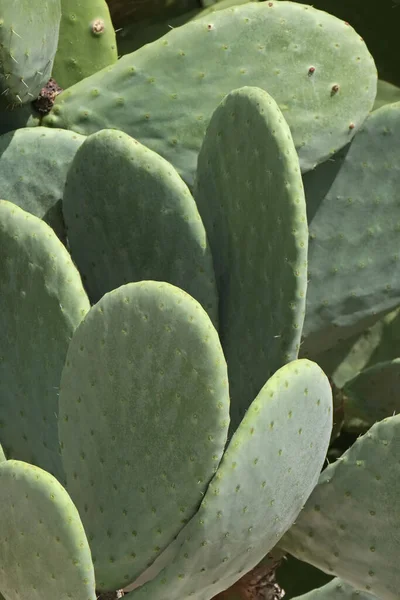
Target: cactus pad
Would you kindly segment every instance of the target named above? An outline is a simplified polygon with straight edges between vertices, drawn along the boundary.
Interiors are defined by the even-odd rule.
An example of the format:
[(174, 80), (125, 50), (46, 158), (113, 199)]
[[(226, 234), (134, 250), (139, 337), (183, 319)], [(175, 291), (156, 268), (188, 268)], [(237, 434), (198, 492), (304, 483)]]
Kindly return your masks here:
[(60, 0), (0, 0), (0, 97), (3, 105), (18, 105), (34, 100), (51, 76), (53, 62), (57, 47), (61, 14)]
[(36, 217), (9, 202), (0, 200), (0, 258), (2, 266), (0, 270), (0, 336), (1, 342), (0, 365), (0, 438), (8, 457), (26, 461), (41, 467), (61, 478), (62, 474), (57, 427), (58, 395), (61, 374), (72, 333), (89, 308), (89, 302), (84, 292), (79, 274), (65, 248), (48, 225)]
[(193, 182), (197, 157), (209, 119), (221, 100), (232, 90), (244, 86), (257, 86), (266, 90), (278, 103), (291, 129), (303, 172), (311, 169), (349, 141), (372, 109), (376, 93), (377, 77), (375, 64), (365, 44), (350, 26), (337, 18), (308, 6), (283, 1), (275, 2), (253, 2), (213, 13), (174, 29), (161, 38), (124, 57), (115, 64), (78, 83), (58, 96), (52, 111), (43, 121), (45, 125), (70, 129), (86, 135), (107, 128), (123, 130), (168, 160), (189, 185)]
[(373, 594), (384, 600), (397, 600), (400, 587), (400, 573), (398, 567), (400, 528), (398, 516), (400, 509), (399, 483), (400, 479), (400, 414), (377, 423), (363, 436), (358, 439), (343, 456), (324, 470), (316, 487), (294, 525), (279, 543), (281, 547), (300, 559), (310, 563), (324, 571), (342, 578), (358, 589)]
[(63, 463), (67, 478), (67, 488), (79, 510), (90, 542), (95, 566), (97, 587), (101, 590), (114, 590), (128, 584), (151, 564), (194, 514), (220, 461), (226, 440), (229, 421), (229, 398), (226, 365), (216, 330), (200, 304), (183, 291), (167, 283), (146, 281), (125, 285), (107, 294), (91, 309), (72, 339), (61, 381), (59, 426)]
[(175, 556), (170, 564), (152, 581), (132, 593), (132, 600), (170, 600), (175, 597), (181, 600), (209, 600), (221, 591), (228, 588), (243, 575), (259, 563), (264, 556), (271, 550), (294, 521), (317, 481), (325, 456), (332, 426), (331, 389), (326, 377), (317, 365), (306, 360), (298, 360), (284, 366), (272, 376), (252, 404), (231, 440), (218, 470), (197, 513), (180, 533), (174, 543)]
[(400, 183), (400, 102), (384, 106), (371, 114), (345, 153), (336, 159), (337, 164), (323, 165), (305, 176), (305, 189), (308, 208), (310, 237), (309, 248), (309, 279), (306, 315), (303, 334), (305, 338), (302, 350), (304, 356), (313, 356), (334, 346), (337, 342), (365, 329), (400, 304), (400, 205), (398, 198)]
[(61, 0), (62, 14), (57, 51), (55, 57), (52, 75), (62, 88), (67, 88), (81, 80), (116, 62), (118, 58), (115, 33), (106, 0)]
[(63, 208), (72, 255), (81, 273), (91, 301), (96, 302), (106, 293), (126, 283), (144, 280), (166, 281), (184, 290), (199, 301), (208, 313), (213, 322), (217, 323), (218, 304), (213, 263), (204, 228), (194, 200), (187, 187), (171, 165), (159, 156), (122, 132), (105, 129), (88, 137), (78, 152), (68, 174), (63, 201)]
[(307, 252), (308, 236), (305, 201), (298, 159), (288, 125), (274, 100), (263, 90), (256, 88), (242, 88), (229, 93), (215, 112), (208, 127), (199, 157), (197, 179), (194, 195), (207, 232), (213, 256), (220, 303), (219, 307), (220, 335), (228, 365), (231, 394), (231, 416), (234, 428), (238, 425), (249, 405), (271, 375), (285, 363), (297, 358), (304, 316), (307, 281)]
[(64, 488), (49, 473), (24, 462), (10, 460), (0, 464), (0, 590), (7, 600), (50, 600), (58, 599), (96, 600), (93, 566), (88, 542), (77, 510)]
[(78, 148), (85, 138), (76, 133), (63, 130), (52, 130), (42, 127), (26, 127), (0, 136), (0, 184), (1, 196), (48, 223), (62, 241), (65, 241), (65, 230), (61, 204), (63, 196), (66, 177), (69, 166)]

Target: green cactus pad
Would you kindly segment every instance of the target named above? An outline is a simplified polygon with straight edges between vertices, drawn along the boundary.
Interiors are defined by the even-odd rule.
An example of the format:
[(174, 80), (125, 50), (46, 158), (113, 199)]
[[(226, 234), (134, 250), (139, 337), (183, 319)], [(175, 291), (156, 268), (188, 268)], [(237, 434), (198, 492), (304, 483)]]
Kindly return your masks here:
[(78, 148), (85, 138), (76, 133), (63, 130), (53, 130), (43, 127), (19, 129), (4, 135), (0, 136), (0, 193), (2, 197), (16, 204), (26, 211), (47, 222), (53, 229), (61, 240), (65, 242), (65, 229), (61, 205), (68, 168)]
[(101, 129), (121, 129), (172, 163), (187, 183), (192, 185), (197, 157), (209, 119), (221, 100), (232, 90), (244, 86), (257, 86), (266, 90), (276, 100), (291, 128), (303, 172), (311, 169), (347, 143), (358, 129), (372, 108), (376, 93), (377, 78), (375, 65), (363, 41), (349, 25), (330, 15), (307, 6), (283, 1), (279, 2), (254, 2), (213, 13), (174, 29), (158, 40), (121, 59), (117, 63), (82, 81), (58, 96), (52, 111), (43, 121), (44, 125), (71, 129), (87, 135)]
[(400, 412), (400, 359), (379, 363), (362, 371), (346, 384), (343, 390), (345, 399), (344, 405), (345, 415), (344, 427), (350, 431), (364, 431), (370, 427), (376, 422)]
[(53, 62), (57, 47), (61, 14), (60, 0), (0, 0), (0, 97), (2, 105), (19, 105), (34, 100), (51, 76)]
[(63, 201), (63, 208), (72, 255), (81, 273), (91, 301), (96, 302), (106, 293), (126, 283), (144, 280), (156, 280), (165, 281), (181, 288), (198, 300), (208, 313), (213, 322), (217, 323), (218, 304), (213, 262), (205, 231), (194, 200), (187, 187), (171, 165), (158, 155), (124, 133), (113, 130), (104, 130), (88, 137), (78, 152), (68, 174)]
[(208, 600), (231, 585), (252, 568), (271, 550), (294, 521), (318, 479), (328, 445), (332, 425), (331, 390), (327, 378), (316, 364), (306, 360), (298, 360), (284, 366), (272, 376), (250, 407), (229, 445), (218, 470), (209, 487), (199, 510), (179, 535), (175, 543), (175, 558), (154, 580), (133, 592), (131, 600), (169, 600), (174, 597), (183, 600)]
[(230, 93), (216, 110), (209, 125), (199, 157), (197, 179), (194, 195), (207, 232), (213, 256), (220, 302), (219, 307), (220, 334), (229, 370), (232, 424), (235, 429), (250, 404), (270, 376), (285, 363), (297, 358), (304, 316), (307, 281), (307, 251), (308, 235), (304, 195), (298, 159), (288, 125), (274, 100), (263, 90), (256, 88), (241, 88)]
[(379, 600), (376, 596), (356, 589), (349, 584), (338, 578), (336, 578), (322, 587), (321, 587), (303, 595), (294, 597), (293, 600)]
[(61, 6), (62, 14), (57, 51), (54, 62), (52, 75), (62, 88), (68, 88), (79, 81), (116, 62), (118, 57), (115, 32), (106, 0), (61, 0)]
[(57, 480), (48, 473), (32, 465), (20, 461), (10, 460), (0, 464), (0, 590), (7, 600), (51, 600), (57, 599), (96, 600), (94, 572), (89, 545), (77, 510), (67, 493)]
[(332, 347), (340, 340), (362, 331), (400, 304), (400, 204), (398, 200), (398, 192), (400, 184), (400, 103), (383, 106), (372, 113), (347, 150), (330, 165), (324, 165), (304, 177), (309, 220), (310, 239), (309, 246), (309, 279), (306, 316), (303, 333), (305, 338), (302, 350), (304, 356), (313, 356)]
[(72, 333), (89, 308), (89, 302), (84, 292), (79, 274), (65, 248), (48, 225), (36, 217), (9, 202), (0, 200), (0, 258), (2, 266), (0, 270), (0, 337), (1, 341), (0, 360), (0, 439), (8, 457), (26, 461), (41, 467), (62, 479), (62, 474), (57, 427), (58, 391), (61, 374)]
[(343, 456), (324, 470), (316, 487), (294, 525), (278, 544), (281, 548), (328, 573), (341, 577), (356, 588), (375, 595), (382, 600), (397, 600), (400, 587), (400, 572), (398, 566), (400, 531), (399, 513), (400, 509), (399, 483), (400, 479), (400, 415), (388, 418), (374, 425), (364, 436), (360, 437)]
[(145, 281), (125, 285), (105, 295), (90, 311), (74, 335), (69, 348), (60, 388), (60, 420), (59, 424), (63, 463), (67, 477), (67, 488), (79, 510), (91, 545), (98, 590), (115, 590), (128, 584), (151, 564), (194, 514), (220, 461), (226, 440), (229, 421), (229, 397), (226, 365), (217, 333), (201, 305), (180, 289), (164, 282)]

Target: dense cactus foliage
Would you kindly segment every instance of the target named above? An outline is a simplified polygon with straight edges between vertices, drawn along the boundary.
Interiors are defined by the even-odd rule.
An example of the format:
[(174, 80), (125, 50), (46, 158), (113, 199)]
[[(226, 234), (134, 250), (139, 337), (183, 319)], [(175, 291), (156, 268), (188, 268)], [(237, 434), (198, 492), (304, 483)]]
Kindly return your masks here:
[[(276, 600), (288, 581), (288, 600), (394, 600), (398, 598), (400, 541), (399, 519), (400, 295), (400, 89), (381, 80), (367, 44), (346, 20), (308, 5), (286, 1), (157, 2), (158, 11), (141, 22), (125, 23), (131, 13), (137, 19), (147, 3), (65, 0), (0, 2), (0, 571), (1, 600), (94, 600), (101, 594), (140, 600)], [(118, 19), (124, 20), (124, 52), (118, 60), (115, 29)]]

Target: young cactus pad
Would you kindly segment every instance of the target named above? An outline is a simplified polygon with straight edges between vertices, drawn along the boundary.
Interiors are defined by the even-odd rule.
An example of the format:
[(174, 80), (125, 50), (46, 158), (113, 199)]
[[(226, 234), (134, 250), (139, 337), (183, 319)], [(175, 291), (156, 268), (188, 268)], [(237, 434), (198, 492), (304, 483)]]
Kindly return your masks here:
[(4, 198), (18, 205), (23, 209), (48, 223), (63, 242), (65, 239), (65, 230), (61, 204), (68, 169), (77, 150), (85, 138), (74, 132), (58, 129), (52, 130), (42, 127), (26, 127), (0, 136), (0, 171), (1, 193)]
[(34, 100), (51, 76), (53, 62), (57, 47), (61, 14), (60, 0), (0, 0), (0, 97), (3, 105), (18, 105)]
[(127, 284), (105, 295), (90, 311), (73, 336), (61, 378), (59, 427), (63, 462), (67, 478), (67, 488), (79, 510), (91, 545), (95, 567), (97, 589), (115, 590), (128, 584), (150, 565), (195, 513), (222, 456), (229, 426), (229, 396), (226, 365), (216, 330), (200, 304), (179, 288), (163, 282), (147, 281)]
[(400, 574), (398, 566), (398, 559), (400, 548), (400, 525), (398, 516), (400, 508), (399, 484), (400, 480), (400, 414), (377, 423), (363, 436), (359, 438), (343, 456), (324, 470), (316, 487), (296, 522), (278, 545), (298, 558), (312, 564), (320, 569), (342, 578), (358, 589), (374, 594), (381, 600), (397, 600), (400, 587)]
[(336, 577), (335, 579), (323, 586), (310, 592), (300, 596), (293, 597), (293, 600), (380, 600), (376, 597), (369, 593), (356, 589), (346, 582)]
[(228, 365), (231, 395), (231, 414), (233, 429), (237, 427), (249, 405), (271, 375), (285, 363), (297, 358), (304, 316), (307, 281), (307, 256), (308, 234), (304, 194), (298, 159), (288, 125), (274, 100), (263, 89), (246, 87), (230, 92), (214, 113), (206, 133), (199, 157), (196, 185), (194, 195), (210, 241), (219, 293), (220, 336)]
[(251, 405), (238, 429), (232, 438), (219, 468), (210, 485), (198, 511), (181, 532), (174, 543), (176, 556), (155, 579), (132, 593), (132, 600), (172, 600), (209, 600), (223, 590), (228, 588), (261, 561), (293, 523), (316, 483), (325, 458), (332, 426), (332, 395), (328, 379), (317, 365), (307, 360), (298, 360), (286, 365), (274, 374)]
[(306, 316), (303, 333), (305, 338), (302, 350), (305, 356), (313, 356), (334, 346), (338, 341), (363, 330), (400, 303), (400, 207), (399, 198), (400, 176), (400, 102), (384, 106), (370, 115), (348, 149), (330, 164), (323, 165), (304, 177), (310, 231), (309, 254), (309, 279)]
[(78, 511), (65, 490), (58, 481), (47, 472), (29, 464), (14, 460), (8, 460), (0, 464), (0, 591), (7, 600), (50, 600), (59, 599), (96, 600), (94, 573), (90, 550)]
[(116, 62), (118, 57), (117, 52), (116, 37), (109, 10), (106, 0), (61, 0), (62, 14), (57, 51), (55, 57), (52, 75), (62, 88), (66, 88), (89, 76), (107, 66)]
[(172, 166), (164, 159), (123, 132), (112, 130), (103, 130), (88, 137), (77, 154), (68, 173), (63, 200), (63, 209), (72, 256), (79, 268), (91, 301), (96, 302), (106, 293), (126, 283), (143, 280), (158, 280), (168, 282), (184, 290), (199, 301), (208, 313), (213, 323), (217, 324), (218, 302), (213, 263), (204, 228), (194, 200), (187, 187)]
[(0, 371), (0, 437), (7, 456), (38, 465), (62, 479), (62, 473), (57, 426), (58, 394), (61, 374), (72, 333), (89, 308), (89, 302), (83, 289), (80, 277), (66, 249), (49, 226), (41, 220), (10, 202), (0, 200), (0, 253), (1, 259), (0, 280), (0, 330), (1, 348)]
[(43, 121), (44, 125), (71, 129), (86, 135), (105, 128), (121, 129), (171, 162), (188, 184), (193, 184), (197, 157), (209, 119), (221, 100), (232, 90), (244, 86), (257, 86), (266, 90), (276, 100), (291, 128), (303, 172), (311, 169), (349, 141), (372, 109), (376, 93), (377, 77), (375, 64), (365, 44), (349, 25), (326, 13), (304, 5), (283, 1), (270, 2), (256, 2), (216, 12), (172, 30), (161, 38), (124, 57), (115, 64), (78, 83), (58, 96), (52, 111)]

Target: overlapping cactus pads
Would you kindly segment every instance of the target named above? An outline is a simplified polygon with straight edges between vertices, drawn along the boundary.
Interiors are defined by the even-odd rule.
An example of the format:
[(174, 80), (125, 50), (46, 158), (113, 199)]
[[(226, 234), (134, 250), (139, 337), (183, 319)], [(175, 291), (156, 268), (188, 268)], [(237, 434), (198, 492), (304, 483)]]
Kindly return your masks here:
[(375, 64), (365, 44), (349, 25), (334, 17), (311, 7), (283, 1), (243, 4), (213, 13), (174, 29), (165, 36), (120, 59), (114, 66), (106, 68), (76, 84), (59, 96), (50, 115), (43, 120), (46, 125), (71, 129), (86, 135), (105, 128), (121, 129), (164, 157), (176, 167), (187, 183), (192, 183), (198, 154), (209, 119), (222, 98), (233, 89), (248, 85), (257, 86), (267, 91), (277, 102), (291, 128), (303, 172), (311, 169), (349, 142), (372, 108), (376, 93), (377, 77)]
[[(325, 0), (323, 10), (293, 0), (0, 0), (0, 600), (282, 600), (398, 600), (400, 587), (400, 415), (400, 97), (399, 80), (381, 80), (394, 71), (372, 56), (366, 16), (371, 11), (374, 31), (386, 44), (390, 28), (379, 31), (380, 6)], [(393, 0), (384, 0), (394, 20), (400, 15)]]

